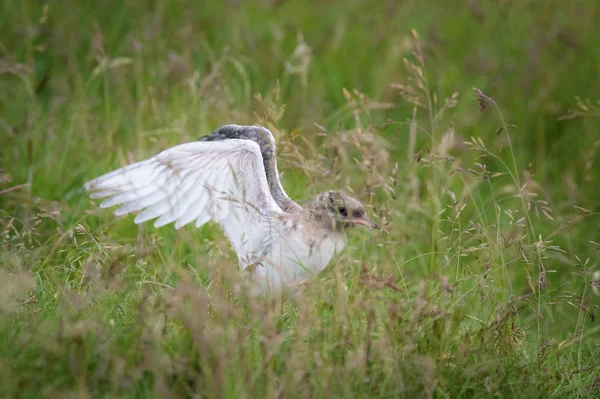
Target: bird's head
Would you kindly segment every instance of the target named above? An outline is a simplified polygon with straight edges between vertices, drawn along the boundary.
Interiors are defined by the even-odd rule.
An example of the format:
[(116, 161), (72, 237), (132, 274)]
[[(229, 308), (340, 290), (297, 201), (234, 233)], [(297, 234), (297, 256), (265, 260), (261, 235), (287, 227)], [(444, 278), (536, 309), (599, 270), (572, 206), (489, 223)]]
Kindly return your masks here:
[(332, 218), (336, 230), (342, 230), (358, 226), (364, 226), (379, 229), (379, 225), (373, 221), (367, 216), (363, 206), (358, 200), (342, 191), (329, 191), (320, 194), (313, 200), (313, 204), (317, 210), (328, 215)]

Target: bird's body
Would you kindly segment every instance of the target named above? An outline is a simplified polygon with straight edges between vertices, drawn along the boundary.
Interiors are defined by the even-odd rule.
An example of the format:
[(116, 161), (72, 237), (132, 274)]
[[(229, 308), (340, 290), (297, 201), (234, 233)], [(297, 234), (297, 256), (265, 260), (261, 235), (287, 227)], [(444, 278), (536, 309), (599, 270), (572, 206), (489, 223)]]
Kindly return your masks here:
[(154, 225), (158, 227), (175, 222), (175, 227), (180, 228), (192, 222), (199, 227), (211, 220), (220, 224), (238, 256), (241, 269), (250, 271), (254, 286), (261, 291), (278, 291), (318, 273), (325, 268), (335, 253), (344, 247), (343, 229), (358, 224), (379, 227), (365, 216), (361, 203), (342, 192), (332, 191), (320, 194), (303, 208), (289, 198), (280, 184), (275, 155), (275, 140), (265, 127), (226, 125), (197, 141), (180, 145), (164, 151), (154, 157), (119, 169), (86, 183), (85, 188), (93, 192), (92, 197), (112, 197), (100, 204), (102, 208), (122, 204), (115, 214), (121, 215), (140, 210), (134, 220), (136, 224), (157, 218)]
[[(298, 220), (303, 212), (298, 212), (298, 214), (281, 217), (271, 225), (266, 225), (260, 235), (268, 240), (273, 240), (269, 244), (262, 246), (263, 256), (252, 264), (252, 280), (261, 291), (275, 291), (287, 286), (292, 286), (317, 274), (325, 268), (335, 254), (344, 248), (343, 234), (315, 227), (315, 225), (309, 221)], [(246, 264), (245, 260), (240, 259), (240, 265)]]

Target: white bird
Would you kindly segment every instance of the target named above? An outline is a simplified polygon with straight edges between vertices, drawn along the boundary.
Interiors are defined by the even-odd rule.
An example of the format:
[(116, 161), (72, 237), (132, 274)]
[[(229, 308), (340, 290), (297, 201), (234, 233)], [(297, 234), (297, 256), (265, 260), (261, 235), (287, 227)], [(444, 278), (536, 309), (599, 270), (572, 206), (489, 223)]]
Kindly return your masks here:
[(220, 224), (238, 256), (240, 268), (251, 273), (255, 292), (275, 292), (308, 279), (325, 268), (335, 253), (344, 247), (343, 230), (359, 225), (375, 228), (380, 227), (367, 217), (363, 207), (358, 200), (341, 191), (330, 191), (318, 194), (303, 208), (289, 198), (280, 183), (277, 167), (274, 137), (268, 129), (258, 126), (241, 126), (229, 124), (195, 142), (186, 143), (168, 149), (149, 159), (129, 165), (99, 177), (85, 184), (85, 189), (92, 192), (91, 198), (111, 197), (100, 204), (101, 208), (122, 205), (114, 212), (117, 216), (139, 211), (134, 220), (136, 224), (157, 218), (154, 227), (160, 227), (174, 222), (177, 229), (193, 222), (199, 227), (212, 220)]

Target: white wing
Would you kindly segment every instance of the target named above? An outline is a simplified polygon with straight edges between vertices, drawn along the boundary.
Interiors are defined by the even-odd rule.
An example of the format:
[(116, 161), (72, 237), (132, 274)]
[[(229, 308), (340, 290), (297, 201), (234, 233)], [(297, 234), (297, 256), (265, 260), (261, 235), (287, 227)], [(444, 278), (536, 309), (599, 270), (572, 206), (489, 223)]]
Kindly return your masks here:
[(269, 186), (271, 194), (275, 201), (283, 211), (288, 212), (295, 209), (301, 208), (297, 203), (291, 200), (283, 188), (280, 181), (277, 165), (275, 139), (270, 130), (260, 126), (243, 126), (232, 124), (222, 126), (214, 132), (200, 138), (199, 141), (216, 141), (234, 139), (244, 139), (256, 142), (259, 146), (261, 151), (264, 167), (267, 177), (267, 182)]
[(136, 225), (158, 217), (153, 226), (160, 227), (173, 222), (178, 229), (194, 221), (197, 228), (211, 220), (218, 222), (223, 228), (242, 262), (247, 265), (260, 249), (260, 243), (264, 241), (265, 226), (274, 214), (284, 214), (270, 194), (259, 145), (249, 140), (231, 139), (214, 142), (193, 142), (180, 145), (164, 151), (150, 159), (133, 164), (99, 177), (85, 184), (85, 190), (92, 191), (91, 198), (111, 197), (100, 204), (102, 208), (121, 205), (114, 214), (121, 215), (136, 211), (141, 211), (135, 218)]

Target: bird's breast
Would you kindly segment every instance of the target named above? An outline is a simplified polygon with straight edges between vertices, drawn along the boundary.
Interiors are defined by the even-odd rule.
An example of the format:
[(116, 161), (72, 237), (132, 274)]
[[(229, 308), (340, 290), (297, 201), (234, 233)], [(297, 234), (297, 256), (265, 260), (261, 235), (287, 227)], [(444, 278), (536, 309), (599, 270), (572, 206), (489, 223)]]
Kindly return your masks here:
[(311, 275), (317, 274), (325, 268), (335, 254), (343, 249), (344, 245), (342, 237), (334, 233), (324, 231), (315, 229), (308, 229), (304, 226), (296, 224), (289, 224), (274, 241), (268, 256), (270, 265), (274, 268), (280, 270), (283, 275), (288, 275), (291, 279), (299, 278), (303, 279), (307, 278)]

